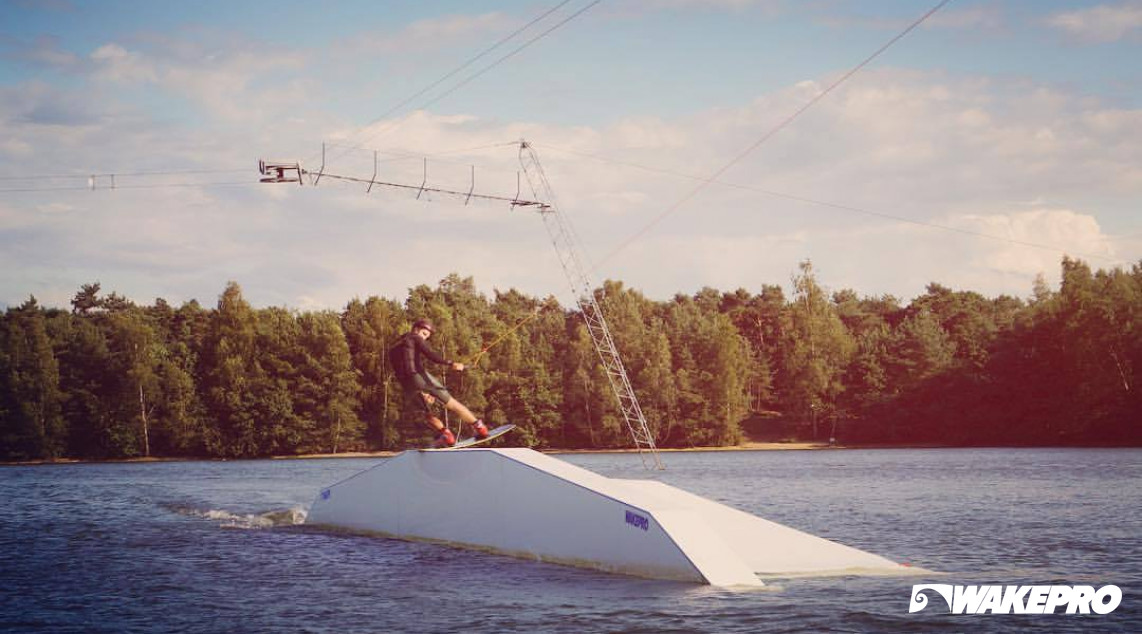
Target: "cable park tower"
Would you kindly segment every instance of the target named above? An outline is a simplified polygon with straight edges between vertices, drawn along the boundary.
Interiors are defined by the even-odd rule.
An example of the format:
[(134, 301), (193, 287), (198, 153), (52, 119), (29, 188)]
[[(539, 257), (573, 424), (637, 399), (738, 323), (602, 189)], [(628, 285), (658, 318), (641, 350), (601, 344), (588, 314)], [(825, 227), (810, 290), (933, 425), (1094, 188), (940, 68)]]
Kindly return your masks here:
[(568, 217), (560, 208), (534, 148), (524, 140), (519, 141), (519, 162), (532, 194), (532, 199), (521, 199), (518, 184), (515, 198), (475, 193), (475, 173), (473, 168), (471, 185), (468, 192), (429, 187), (426, 161), (421, 185), (378, 181), (375, 152), (373, 176), (368, 179), (325, 172), (325, 150), (323, 145), (321, 166), (317, 172), (308, 171), (298, 162), (280, 162), (258, 161), (263, 183), (291, 183), (316, 185), (324, 178), (366, 184), (368, 192), (375, 186), (415, 191), (418, 199), (425, 193), (437, 193), (465, 199), (465, 204), (474, 199), (507, 203), (511, 206), (534, 210), (543, 221), (571, 289), (634, 445), (646, 467), (661, 470), (665, 468), (609, 327), (601, 305), (595, 295), (589, 272), (582, 259), (580, 242)]

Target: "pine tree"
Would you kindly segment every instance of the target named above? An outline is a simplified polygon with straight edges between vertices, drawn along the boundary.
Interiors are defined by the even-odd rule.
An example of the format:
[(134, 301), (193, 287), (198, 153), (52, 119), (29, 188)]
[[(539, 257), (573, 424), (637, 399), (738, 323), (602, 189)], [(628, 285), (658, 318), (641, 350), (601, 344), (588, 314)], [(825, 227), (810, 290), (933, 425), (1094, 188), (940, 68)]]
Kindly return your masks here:
[(951, 336), (943, 329), (935, 316), (928, 310), (922, 309), (907, 317), (895, 330), (889, 346), (889, 372), (890, 380), (896, 391), (905, 390), (915, 386), (949, 368), (952, 364), (956, 347)]
[(815, 278), (811, 263), (807, 260), (800, 264), (800, 274), (793, 278), (795, 293), (793, 304), (788, 308), (786, 328), (783, 333), (780, 384), (783, 403), (788, 413), (803, 421), (808, 421), (814, 440), (819, 436), (819, 423), (834, 416), (838, 398), (844, 390), (843, 374), (855, 350), (855, 344)]
[(163, 401), (158, 373), (159, 361), (162, 355), (161, 346), (153, 329), (145, 320), (143, 312), (133, 307), (110, 312), (100, 319), (106, 330), (110, 364), (106, 369), (108, 376), (103, 394), (106, 408), (111, 414), (109, 430), (112, 455), (118, 457), (151, 456), (151, 426), (157, 404)]
[(237, 457), (259, 455), (260, 449), (257, 414), (251, 403), (254, 389), (262, 377), (256, 363), (257, 317), (249, 305), (243, 298), (240, 285), (230, 281), (219, 299), (216, 311), (212, 316), (205, 338), (201, 359), (202, 393), (207, 415), (207, 425), (204, 431), (204, 447), (209, 455), (224, 457)]
[(61, 456), (65, 443), (66, 429), (61, 412), (61, 395), (58, 364), (47, 333), (45, 316), (35, 298), (31, 298), (18, 308), (8, 310), (0, 327), (0, 455), (7, 459), (53, 459)]
[(392, 374), (388, 351), (400, 333), (400, 328), (410, 322), (397, 302), (372, 296), (363, 303), (355, 298), (346, 307), (340, 318), (360, 386), (358, 418), (365, 424), (366, 442), (371, 446), (389, 450), (404, 446), (402, 428), (399, 424), (402, 397), (401, 389)]
[(155, 330), (158, 342), (155, 348), (156, 360), (155, 371), (159, 395), (152, 402), (153, 408), (151, 442), (153, 452), (157, 455), (204, 455), (205, 408), (199, 394), (196, 372), (203, 339), (209, 323), (209, 315), (195, 301), (187, 302), (175, 310), (160, 298), (154, 307), (148, 310), (149, 319)]
[(308, 433), (297, 446), (302, 452), (335, 452), (347, 450), (358, 450), (364, 447), (363, 426), (356, 413), (360, 388), (352, 363), (349, 347), (337, 315), (329, 312), (303, 314), (299, 319), (300, 333), (299, 350), (301, 358), (296, 368), (295, 406), (299, 417), (313, 423), (306, 426)]

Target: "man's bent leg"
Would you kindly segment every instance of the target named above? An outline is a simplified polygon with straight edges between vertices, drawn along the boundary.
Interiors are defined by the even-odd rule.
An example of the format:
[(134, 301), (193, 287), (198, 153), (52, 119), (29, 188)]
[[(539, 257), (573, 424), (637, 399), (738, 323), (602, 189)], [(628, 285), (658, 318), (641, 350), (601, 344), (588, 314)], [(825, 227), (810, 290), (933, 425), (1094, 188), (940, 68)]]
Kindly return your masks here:
[(457, 400), (454, 398), (450, 398), (445, 404), (446, 408), (458, 414), (463, 422), (469, 424), (475, 423), (477, 419), (469, 409)]
[(474, 438), (481, 439), (487, 438), (489, 434), (487, 426), (480, 420), (475, 417), (469, 409), (454, 398), (449, 400), (445, 403), (445, 407), (457, 413), (461, 418), (463, 422), (472, 426)]
[(455, 444), (455, 435), (445, 427), (444, 423), (438, 418), (428, 413), (426, 420), (429, 425), (434, 428), (437, 433), (434, 445), (439, 448), (444, 447), (449, 447)]

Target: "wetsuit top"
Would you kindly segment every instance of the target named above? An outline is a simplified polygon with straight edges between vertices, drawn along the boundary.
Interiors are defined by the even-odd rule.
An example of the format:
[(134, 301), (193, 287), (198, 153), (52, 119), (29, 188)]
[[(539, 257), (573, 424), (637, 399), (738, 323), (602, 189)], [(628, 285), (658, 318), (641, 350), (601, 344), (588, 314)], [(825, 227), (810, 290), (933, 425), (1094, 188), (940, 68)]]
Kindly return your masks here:
[(452, 364), (429, 346), (425, 340), (411, 331), (401, 336), (390, 351), (393, 369), (398, 378), (408, 377), (417, 374), (425, 374), (424, 359), (426, 358), (438, 364)]

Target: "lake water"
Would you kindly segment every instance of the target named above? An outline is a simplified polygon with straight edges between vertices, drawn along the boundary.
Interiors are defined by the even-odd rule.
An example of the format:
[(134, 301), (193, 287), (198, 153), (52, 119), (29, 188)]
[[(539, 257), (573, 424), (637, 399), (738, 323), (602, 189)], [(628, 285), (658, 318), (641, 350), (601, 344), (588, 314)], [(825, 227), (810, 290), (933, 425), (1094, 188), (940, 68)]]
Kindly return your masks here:
[[(657, 479), (772, 520), (943, 575), (915, 578), (835, 578), (779, 580), (763, 590), (739, 591), (623, 577), (430, 545), (323, 532), (296, 525), (320, 488), (379, 462), (375, 459), (89, 464), (0, 467), (0, 488), (8, 505), (0, 517), (0, 630), (18, 632), (767, 632), (1057, 631), (1142, 632), (1142, 450), (937, 449), (665, 453), (666, 472), (646, 472), (637, 456), (608, 453), (560, 457), (607, 476)], [(1111, 615), (948, 615), (937, 597), (926, 612), (907, 614), (912, 583), (1120, 586), (1122, 605)]]

